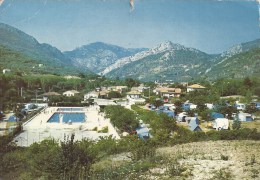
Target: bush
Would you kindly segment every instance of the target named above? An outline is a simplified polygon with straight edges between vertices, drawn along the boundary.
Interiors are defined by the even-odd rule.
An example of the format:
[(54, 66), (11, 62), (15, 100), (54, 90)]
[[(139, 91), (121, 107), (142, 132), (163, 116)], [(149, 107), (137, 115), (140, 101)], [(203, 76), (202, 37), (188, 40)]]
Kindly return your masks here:
[(229, 158), (229, 157), (222, 154), (221, 155), (221, 160), (227, 161)]
[(133, 146), (130, 150), (131, 155), (131, 159), (134, 161), (138, 161), (142, 159), (144, 159), (151, 158), (155, 156), (155, 147), (156, 147), (153, 141), (145, 141), (138, 139), (137, 139), (133, 145)]
[(138, 127), (139, 123), (138, 118), (137, 120), (136, 114), (132, 111), (121, 106), (117, 106), (111, 105), (113, 106), (109, 106), (105, 107), (105, 110), (106, 118), (110, 118), (112, 124), (118, 128), (121, 132), (126, 132), (130, 133)]
[(237, 120), (234, 120), (232, 126), (233, 130), (237, 130), (241, 128), (241, 122)]
[(114, 98), (121, 98), (122, 97), (120, 93), (116, 91), (111, 91), (108, 93), (108, 97), (109, 99)]
[(215, 172), (213, 177), (212, 180), (218, 179), (221, 180), (233, 179), (232, 176), (231, 172), (228, 171), (224, 169), (220, 169), (220, 170)]
[(182, 176), (182, 173), (186, 171), (188, 169), (179, 163), (180, 162), (175, 161), (174, 163), (170, 164), (170, 166), (168, 170), (168, 172), (170, 175), (171, 176)]

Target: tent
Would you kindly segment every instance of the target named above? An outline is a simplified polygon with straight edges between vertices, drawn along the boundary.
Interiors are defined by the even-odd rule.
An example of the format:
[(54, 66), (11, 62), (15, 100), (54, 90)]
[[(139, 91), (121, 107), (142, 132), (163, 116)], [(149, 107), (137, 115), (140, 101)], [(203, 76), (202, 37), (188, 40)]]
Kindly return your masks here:
[(226, 131), (229, 127), (229, 123), (228, 119), (224, 118), (218, 118), (216, 119), (212, 122), (213, 126), (214, 129), (219, 130), (226, 129)]
[(189, 124), (188, 124), (190, 128), (191, 131), (202, 131), (202, 130), (199, 125), (199, 121), (197, 117), (193, 117), (189, 119)]
[(224, 118), (224, 115), (220, 113), (214, 112), (212, 112), (210, 116), (212, 120), (214, 120), (218, 118)]

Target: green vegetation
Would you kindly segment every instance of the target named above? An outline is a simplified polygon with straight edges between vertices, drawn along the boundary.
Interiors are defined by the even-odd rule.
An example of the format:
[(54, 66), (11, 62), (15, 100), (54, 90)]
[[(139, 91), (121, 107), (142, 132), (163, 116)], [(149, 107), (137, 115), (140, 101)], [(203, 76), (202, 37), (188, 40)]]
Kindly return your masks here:
[(234, 120), (232, 126), (233, 129), (236, 130), (240, 129), (241, 127), (241, 122), (237, 120)]
[[(244, 123), (239, 124), (235, 120), (233, 126), (233, 130), (221, 131), (193, 132), (177, 124), (175, 119), (168, 117), (165, 113), (158, 114), (153, 111), (146, 110), (139, 106), (133, 104), (132, 110), (126, 109), (120, 106), (107, 106), (104, 110), (106, 118), (110, 118), (111, 122), (120, 133), (126, 132), (132, 134), (117, 141), (111, 137), (101, 138), (98, 142), (94, 142), (85, 140), (75, 142), (73, 137), (65, 137), (64, 141), (58, 142), (50, 139), (37, 143), (25, 148), (18, 147), (11, 142), (14, 136), (13, 134), (0, 139), (0, 175), (5, 179), (110, 179), (138, 178), (143, 174), (149, 174), (150, 170), (159, 166), (166, 169), (161, 171), (168, 177), (178, 178), (192, 176), (190, 168), (176, 160), (168, 161), (157, 154), (157, 149), (166, 146), (177, 146), (184, 143), (223, 140), (260, 140), (260, 133), (254, 127), (250, 127)], [(81, 78), (67, 79), (61, 76), (53, 75), (32, 75), (11, 74), (7, 75), (0, 75), (1, 99), (2, 110), (14, 110), (17, 116), (20, 109), (19, 103), (29, 102), (36, 97), (36, 90), (39, 95), (51, 91), (61, 93), (71, 89), (75, 89), (81, 92), (80, 96), (70, 97), (58, 96), (50, 98), (49, 103), (53, 105), (70, 106), (81, 106), (82, 94), (103, 86), (120, 85), (126, 85), (130, 88), (134, 85), (139, 85), (138, 81), (129, 79), (124, 81), (118, 80), (110, 80), (100, 76), (80, 74)], [(169, 101), (176, 105), (176, 112), (182, 111), (182, 103), (188, 100), (198, 105), (196, 110), (188, 111), (188, 114), (192, 116), (196, 113), (204, 120), (210, 121), (208, 114), (212, 111), (206, 108), (205, 103), (213, 103), (217, 105), (217, 111), (230, 116), (237, 111), (231, 106), (226, 106), (226, 103), (233, 105), (236, 99), (232, 98), (222, 99), (219, 97), (225, 95), (230, 95), (229, 90), (236, 95), (244, 95), (240, 99), (241, 102), (251, 102), (253, 96), (256, 92), (260, 84), (260, 78), (249, 77), (241, 79), (221, 79), (214, 83), (205, 81), (199, 82), (203, 85), (208, 88), (204, 91), (198, 92), (184, 93), (180, 98), (174, 98)], [(133, 132), (139, 124), (140, 119), (149, 127), (152, 138), (145, 140), (139, 139)], [(158, 106), (162, 105), (162, 99), (146, 90), (146, 95), (151, 97), (146, 101)], [(222, 178), (234, 176), (227, 171), (223, 171), (217, 170), (214, 177)], [(220, 160), (228, 162), (232, 157), (229, 155), (218, 154)], [(109, 164), (109, 158), (115, 156), (119, 156), (114, 165)], [(119, 93), (111, 92), (109, 98), (119, 97)], [(246, 111), (255, 113), (257, 110), (249, 106)], [(257, 164), (255, 159), (251, 158), (248, 163)], [(106, 126), (100, 133), (105, 133), (109, 130)], [(252, 176), (257, 177), (258, 173), (252, 170)], [(127, 159), (126, 161), (120, 160), (121, 155)], [(14, 133), (19, 133), (21, 129), (18, 128)], [(154, 83), (149, 83), (150, 88), (154, 86)], [(182, 87), (177, 84), (176, 87)]]
[[(208, 74), (207, 72), (207, 77), (210, 79), (217, 79), (225, 77), (226, 79), (227, 77), (234, 78), (243, 78), (247, 76), (259, 76), (260, 74), (259, 68), (260, 64), (260, 55), (259, 57), (260, 49), (258, 44), (258, 48), (254, 48), (246, 52), (242, 52), (242, 53), (235, 55), (214, 66)], [(259, 45), (259, 40), (258, 43)]]
[(87, 178), (90, 172), (90, 167), (96, 160), (97, 156), (96, 152), (93, 151), (92, 146), (93, 142), (88, 141), (84, 140), (80, 142), (74, 142), (74, 135), (72, 135), (69, 140), (69, 137), (64, 137), (66, 141), (61, 142), (61, 145), (57, 142), (53, 140), (45, 140), (40, 143), (39, 144), (35, 143), (26, 149), (18, 148), (14, 151), (7, 154), (1, 157), (1, 174), (6, 174), (9, 178), (13, 176), (18, 173), (22, 179), (35, 179), (39, 178), (54, 179), (71, 179), (73, 178), (78, 179), (83, 178)]
[[(189, 81), (198, 74), (199, 71), (205, 72), (207, 68), (211, 67), (211, 60), (214, 56), (198, 51), (194, 51), (186, 49), (179, 50), (174, 50), (174, 54), (168, 51), (156, 54), (147, 56), (137, 61), (134, 61), (119, 68), (113, 70), (106, 75), (106, 76), (114, 78), (118, 77), (123, 78), (129, 77), (131, 78), (138, 79), (146, 81), (152, 81), (160, 79), (170, 79), (174, 81)], [(200, 67), (192, 69), (192, 64), (196, 64)], [(190, 69), (189, 71), (185, 71), (186, 69)], [(186, 67), (183, 66), (185, 63)]]
[(111, 91), (108, 93), (108, 97), (109, 99), (114, 98), (121, 98), (122, 96), (119, 92), (115, 91)]
[(104, 111), (106, 115), (106, 118), (110, 118), (112, 124), (120, 130), (120, 132), (126, 132), (131, 133), (138, 127), (139, 123), (134, 112), (121, 106), (107, 106)]
[[(241, 158), (240, 167), (242, 162), (246, 167), (241, 174), (245, 173), (250, 177), (259, 178), (259, 144), (260, 136), (259, 129), (255, 129), (259, 122), (253, 122), (249, 124), (233, 121), (232, 130), (220, 131), (193, 132), (177, 124), (175, 119), (169, 117), (165, 114), (146, 110), (134, 104), (131, 110), (118, 106), (108, 106), (104, 108), (105, 117), (110, 119), (112, 123), (120, 133), (127, 132), (131, 134), (118, 140), (108, 137), (104, 137), (95, 142), (84, 139), (80, 141), (74, 141), (74, 134), (70, 137), (65, 136), (63, 141), (57, 141), (49, 139), (33, 144), (29, 147), (18, 147), (13, 141), (14, 137), (22, 131), (21, 121), (12, 133), (0, 138), (0, 179), (121, 179), (151, 179), (156, 176), (160, 179), (189, 179), (198, 172), (192, 161), (202, 165), (204, 171), (210, 164), (202, 164), (214, 160), (218, 160), (219, 169), (211, 170), (212, 175), (208, 178), (217, 179), (231, 179), (237, 175), (232, 173), (230, 161), (235, 162)], [(7, 25), (0, 23), (0, 70), (8, 68), (12, 70), (10, 74), (0, 75), (0, 111), (14, 111), (15, 115), (24, 121), (39, 112), (35, 111), (25, 117), (21, 112), (23, 103), (38, 101), (37, 97), (47, 92), (56, 92), (61, 94), (66, 91), (74, 89), (80, 91), (79, 95), (72, 97), (56, 96), (50, 97), (48, 103), (53, 106), (82, 106), (83, 94), (104, 86), (126, 85), (129, 89), (136, 86), (140, 85), (140, 81), (132, 78), (144, 80), (155, 80), (170, 79), (176, 81), (189, 81), (189, 83), (199, 83), (207, 88), (203, 91), (186, 92), (186, 87), (178, 83), (170, 85), (172, 87), (181, 88), (183, 93), (180, 98), (173, 98), (169, 100), (176, 105), (176, 113), (182, 112), (182, 103), (188, 101), (196, 104), (198, 109), (186, 111), (189, 116), (194, 116), (196, 112), (202, 120), (209, 121), (211, 111), (206, 108), (205, 103), (214, 103), (217, 107), (213, 110), (226, 115), (230, 118), (237, 111), (233, 106), (236, 100), (248, 104), (244, 112), (260, 114), (259, 112), (249, 104), (260, 96), (259, 59), (260, 50), (258, 40), (251, 44), (243, 45), (243, 52), (224, 60), (220, 55), (211, 55), (184, 47), (173, 52), (163, 52), (145, 57), (139, 61), (135, 61), (112, 71), (107, 76), (116, 77), (116, 81), (101, 76), (89, 74), (88, 68), (83, 71), (82, 67), (75, 68), (71, 60), (57, 49), (46, 44), (40, 44), (33, 38), (22, 32)], [(158, 107), (162, 105), (165, 98), (157, 96), (151, 90), (155, 87), (155, 83), (148, 82), (144, 84), (152, 89), (145, 90), (143, 96), (148, 97), (146, 101)], [(141, 140), (134, 132), (139, 125), (139, 120), (143, 121), (150, 130), (152, 139)], [(120, 98), (124, 96), (118, 92), (113, 91), (108, 93), (108, 98)], [(107, 126), (100, 130), (96, 126), (93, 130), (103, 133), (109, 132)], [(60, 75), (71, 74), (79, 76), (71, 79), (67, 79)], [(170, 149), (169, 153), (159, 153), (166, 145)], [(234, 140), (253, 140), (249, 142), (245, 141), (238, 143)], [(222, 99), (221, 97), (239, 95), (240, 96)], [(91, 62), (94, 68), (100, 64)], [(241, 154), (233, 155), (242, 149)], [(218, 79), (223, 77), (231, 79)], [(216, 153), (216, 149), (221, 150)]]
[[(38, 98), (42, 98), (40, 95), (47, 92), (56, 92), (60, 94), (68, 90), (77, 90), (81, 92), (78, 96), (72, 97), (56, 96), (50, 97), (49, 104), (53, 105), (68, 106), (81, 106), (81, 102), (83, 99), (83, 94), (81, 93), (86, 93), (100, 87), (105, 86), (125, 85), (127, 83), (124, 81), (118, 81), (110, 80), (100, 76), (94, 75), (81, 74), (81, 78), (76, 78), (68, 79), (62, 76), (48, 74), (44, 75), (38, 75), (36, 74), (32, 75), (0, 74), (0, 110), (15, 110), (18, 103), (22, 103), (31, 102), (31, 100), (36, 98), (36, 94)], [(119, 97), (119, 93), (113, 93), (109, 93), (111, 98), (115, 97)]]
[(78, 71), (70, 66), (66, 66), (59, 63), (55, 63), (55, 61), (43, 61), (35, 57), (31, 56), (30, 56), (19, 51), (13, 50), (4, 46), (0, 45), (0, 70), (7, 69), (11, 69), (11, 73), (19, 75), (24, 74), (60, 74), (58, 75), (72, 74), (77, 75)]
[(103, 128), (99, 131), (97, 132), (102, 133), (108, 133), (108, 126), (107, 126)]

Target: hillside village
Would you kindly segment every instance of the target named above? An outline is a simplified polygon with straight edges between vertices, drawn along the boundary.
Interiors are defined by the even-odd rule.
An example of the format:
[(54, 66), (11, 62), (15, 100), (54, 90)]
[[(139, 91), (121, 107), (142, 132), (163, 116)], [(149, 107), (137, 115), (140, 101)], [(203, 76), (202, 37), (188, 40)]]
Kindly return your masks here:
[[(4, 95), (5, 99), (2, 103), (1, 120), (1, 136), (4, 137), (3, 145), (8, 142), (14, 143), (16, 149), (33, 146), (37, 144), (41, 144), (50, 139), (66, 144), (69, 140), (64, 139), (66, 135), (78, 143), (87, 139), (97, 143), (119, 142), (129, 141), (129, 145), (124, 147), (111, 145), (105, 145), (115, 149), (107, 154), (128, 152), (135, 156), (134, 152), (129, 152), (129, 148), (134, 148), (133, 139), (137, 138), (139, 143), (146, 143), (145, 148), (142, 152), (144, 157), (150, 157), (148, 148), (150, 143), (155, 143), (157, 148), (165, 146), (187, 142), (211, 140), (221, 140), (242, 139), (255, 140), (259, 138), (260, 123), (259, 96), (257, 96), (258, 78), (247, 78), (239, 80), (233, 80), (229, 79), (215, 82), (192, 82), (178, 83), (140, 82), (131, 78), (123, 81), (110, 80), (100, 76), (91, 76), (68, 78), (56, 76), (49, 76), (21, 77), (9, 73), (1, 76), (2, 93), (7, 94), (11, 92), (13, 96)], [(20, 84), (19, 91), (10, 91), (15, 84)], [(230, 89), (236, 85), (236, 93), (231, 96)], [(148, 160), (140, 156), (138, 161)], [(4, 169), (9, 167), (5, 165), (2, 170), (8, 176)], [(3, 161), (7, 160), (7, 156), (3, 156)], [(161, 170), (163, 176), (167, 173)], [(140, 170), (141, 175), (146, 171)], [(9, 82), (9, 78), (15, 80)], [(129, 163), (129, 160), (121, 162)], [(102, 157), (97, 158), (102, 161)], [(249, 90), (252, 94), (248, 95)], [(32, 82), (40, 82), (38, 84)]]
[[(259, 89), (260, 79), (254, 76), (242, 78), (222, 79), (211, 81), (204, 79), (198, 79), (188, 82), (159, 81), (149, 82), (143, 82), (131, 78), (121, 79), (110, 79), (103, 76), (82, 73), (77, 76), (62, 76), (55, 74), (27, 74), (11, 69), (3, 69), (0, 78), (0, 93), (1, 97), (0, 108), (1, 162), (0, 171), (5, 179), (24, 177), (28, 179), (54, 177), (59, 178), (66, 168), (65, 176), (70, 177), (89, 176), (95, 179), (123, 179), (127, 177), (141, 177), (150, 179), (173, 178), (201, 179), (206, 176), (204, 171), (198, 171), (193, 170), (195, 159), (201, 159), (199, 167), (205, 166), (203, 159), (208, 160), (209, 171), (214, 175), (209, 178), (241, 178), (223, 166), (219, 166), (217, 162), (221, 161), (232, 164), (247, 172), (245, 177), (259, 178), (259, 160), (256, 152), (249, 154), (251, 161), (245, 160), (250, 165), (249, 169), (238, 161), (234, 161), (235, 155), (222, 155), (222, 146), (216, 149), (216, 158), (206, 153), (208, 150), (203, 149), (201, 156), (190, 155), (191, 160), (186, 161), (184, 157), (178, 153), (172, 158), (166, 158), (168, 149), (164, 151), (164, 147), (179, 147), (175, 146), (184, 143), (218, 141), (213, 144), (224, 144), (234, 140), (238, 140), (242, 148), (244, 140), (251, 140), (254, 147), (258, 147), (260, 124)], [(62, 168), (54, 166), (51, 170), (39, 168), (42, 161), (50, 161), (55, 164), (63, 164)], [(29, 162), (27, 158), (35, 148), (49, 149), (50, 151), (39, 151), (38, 155)], [(71, 148), (72, 153), (70, 157), (59, 154), (67, 148)], [(106, 165), (112, 162), (118, 164), (109, 170)], [(23, 163), (32, 168), (25, 174)], [(227, 152), (236, 146), (232, 143), (224, 150)], [(76, 170), (71, 166), (80, 166), (86, 170)], [(53, 150), (56, 154), (52, 159), (48, 159)], [(82, 161), (86, 158), (91, 158), (84, 163), (76, 160), (78, 158)], [(84, 151), (83, 156), (78, 156), (78, 151)], [(162, 166), (156, 166), (159, 158)], [(94, 154), (84, 152), (96, 151)], [(122, 172), (121, 166), (127, 170)], [(39, 161), (38, 156), (44, 158)], [(17, 172), (9, 171), (13, 168)], [(239, 153), (244, 154), (245, 149)], [(72, 162), (69, 158), (75, 158)]]

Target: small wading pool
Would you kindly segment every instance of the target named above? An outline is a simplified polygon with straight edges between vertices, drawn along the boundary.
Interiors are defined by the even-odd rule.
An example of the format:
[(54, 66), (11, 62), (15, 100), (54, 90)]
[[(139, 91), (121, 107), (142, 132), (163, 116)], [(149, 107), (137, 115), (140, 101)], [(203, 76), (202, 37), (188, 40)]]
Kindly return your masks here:
[(75, 123), (81, 123), (85, 122), (85, 113), (54, 113), (51, 117), (47, 122), (50, 123), (59, 123), (60, 121), (60, 119), (62, 119), (62, 123), (70, 123), (68, 122)]
[(58, 108), (57, 111), (83, 111), (83, 108)]

